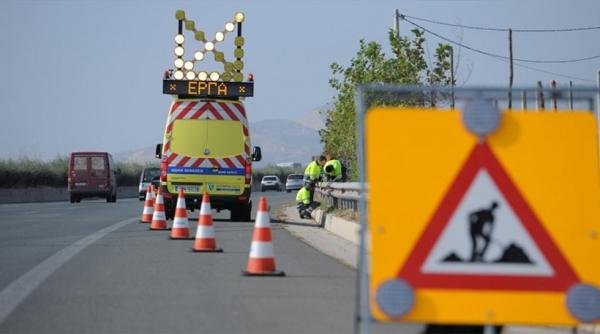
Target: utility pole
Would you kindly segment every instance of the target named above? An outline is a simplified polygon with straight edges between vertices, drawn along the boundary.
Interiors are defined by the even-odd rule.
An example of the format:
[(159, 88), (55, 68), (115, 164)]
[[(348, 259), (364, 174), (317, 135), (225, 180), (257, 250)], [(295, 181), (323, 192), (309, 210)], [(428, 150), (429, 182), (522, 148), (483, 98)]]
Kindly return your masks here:
[(600, 68), (597, 73), (597, 93), (596, 110), (597, 117), (600, 121)]
[(395, 9), (394, 16), (394, 23), (393, 27), (397, 38), (400, 39), (400, 14), (398, 9)]
[(543, 82), (539, 81), (537, 83), (537, 91), (536, 102), (538, 110), (544, 110), (545, 108), (544, 100), (544, 96), (542, 83)]
[(524, 112), (527, 108), (527, 94), (526, 90), (523, 90), (521, 93), (521, 108)]
[(569, 96), (570, 106), (570, 110), (573, 110), (573, 83), (571, 80), (569, 83), (570, 87)]
[(557, 95), (556, 91), (557, 85), (555, 80), (552, 80), (551, 84), (552, 92), (552, 105), (553, 111), (557, 111)]
[(454, 47), (450, 46), (450, 66), (451, 86), (451, 109), (454, 109), (455, 105), (455, 96), (454, 89), (455, 85), (454, 70), (454, 57), (453, 48)]
[(511, 109), (512, 107), (512, 97), (513, 77), (513, 53), (512, 34), (512, 30), (513, 29), (509, 28), (508, 34), (509, 42), (509, 49), (510, 67), (509, 82), (508, 103), (508, 108)]

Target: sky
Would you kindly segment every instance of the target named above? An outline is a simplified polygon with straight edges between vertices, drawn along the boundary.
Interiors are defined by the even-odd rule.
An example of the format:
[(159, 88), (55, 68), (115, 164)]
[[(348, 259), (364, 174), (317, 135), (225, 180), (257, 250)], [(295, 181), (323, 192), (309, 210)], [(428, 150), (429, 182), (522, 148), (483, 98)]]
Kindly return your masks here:
[[(0, 159), (26, 157), (49, 159), (74, 151), (95, 150), (117, 153), (149, 147), (161, 141), (168, 108), (172, 98), (162, 94), (162, 73), (173, 66), (174, 37), (177, 32), (176, 9), (183, 9), (196, 26), (211, 35), (222, 29), (238, 10), (247, 14), (242, 31), (245, 38), (245, 73), (253, 73), (255, 81), (255, 96), (245, 101), (250, 122), (271, 119), (295, 119), (332, 101), (335, 93), (328, 84), (331, 74), (329, 67), (333, 61), (346, 66), (357, 51), (360, 39), (382, 43), (388, 53), (387, 34), (392, 25), (395, 8), (405, 15), (463, 25), (521, 29), (544, 29), (600, 26), (600, 1), (442, 0), (395, 1), (321, 0), (286, 1), (276, 0), (232, 1), (102, 0), (46, 0), (30, 1), (2, 0), (0, 4), (0, 67), (5, 79), (0, 81), (0, 138), (5, 145), (0, 155)], [(541, 60), (564, 60), (600, 55), (600, 29), (567, 33), (514, 33), (513, 38), (514, 57)], [(506, 86), (508, 82), (508, 63), (455, 46), (457, 57), (457, 81), (459, 86)], [(538, 69), (578, 78), (571, 79), (515, 66), (515, 86), (533, 86), (539, 80), (547, 84), (554, 79), (563, 87), (572, 79), (575, 86), (595, 84), (600, 59), (564, 64), (527, 64)], [(435, 33), (477, 49), (508, 56), (507, 33), (464, 29), (415, 21)], [(427, 33), (427, 49), (433, 52), (440, 39)], [(404, 20), (399, 27), (405, 37), (413, 27)]]

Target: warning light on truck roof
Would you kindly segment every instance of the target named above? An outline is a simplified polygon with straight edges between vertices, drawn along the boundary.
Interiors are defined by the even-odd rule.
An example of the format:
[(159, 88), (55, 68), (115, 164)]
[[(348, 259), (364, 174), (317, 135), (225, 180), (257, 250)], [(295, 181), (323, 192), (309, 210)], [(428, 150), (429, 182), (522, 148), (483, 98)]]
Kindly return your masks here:
[(238, 23), (242, 23), (244, 21), (245, 17), (244, 13), (240, 12), (237, 12), (235, 15), (235, 21)]
[(175, 37), (175, 42), (178, 44), (183, 44), (185, 40), (184, 35), (180, 34), (177, 34)]
[[(219, 77), (216, 80), (242, 82), (244, 79), (243, 69), (244, 45), (245, 41), (241, 34), (242, 22), (246, 21), (244, 12), (236, 12), (231, 20), (226, 21), (224, 29), (216, 32), (212, 40), (208, 39), (204, 31), (198, 30), (193, 20), (187, 19), (184, 10), (177, 10), (175, 16), (179, 22), (178, 31), (174, 38), (176, 45), (174, 51), (176, 58), (174, 61), (175, 69), (182, 72), (173, 77), (178, 80), (185, 80), (193, 77), (196, 80), (207, 80), (216, 81), (212, 78)], [(204, 75), (198, 72), (198, 62), (202, 61), (207, 57), (206, 53), (213, 53), (215, 61), (223, 64), (223, 71), (217, 71), (215, 75), (210, 71)], [(231, 39), (234, 45), (233, 52), (234, 59), (227, 59), (225, 53), (218, 50), (221, 42), (224, 42), (227, 34), (236, 31), (237, 28), (238, 34)], [(202, 43), (199, 49), (194, 50), (192, 59), (185, 59), (184, 54), (185, 54), (184, 43), (193, 41), (194, 39), (198, 41)], [(184, 35), (184, 29), (193, 33), (193, 39), (186, 39)], [(193, 71), (193, 74), (186, 74)]]

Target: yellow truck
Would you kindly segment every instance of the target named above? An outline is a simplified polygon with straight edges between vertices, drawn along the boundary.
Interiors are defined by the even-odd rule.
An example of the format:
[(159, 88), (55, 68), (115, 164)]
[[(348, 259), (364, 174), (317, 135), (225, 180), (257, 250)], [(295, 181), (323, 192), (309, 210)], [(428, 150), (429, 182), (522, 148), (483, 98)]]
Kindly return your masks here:
[[(261, 151), (259, 147), (252, 147), (247, 115), (243, 102), (244, 98), (253, 96), (253, 79), (244, 82), (239, 63), (241, 59), (237, 57), (243, 53), (236, 53), (236, 62), (234, 66), (224, 60), (224, 72), (195, 72), (192, 65), (202, 60), (209, 51), (207, 47), (208, 43), (214, 43), (212, 49), (216, 59), (224, 59), (222, 55), (217, 58), (214, 44), (225, 38), (217, 34), (214, 40), (207, 40), (204, 36), (204, 48), (194, 53), (195, 63), (191, 65), (178, 48), (183, 48), (184, 39), (182, 28), (184, 24), (198, 36), (195, 25), (189, 23), (182, 11), (178, 11), (176, 17), (179, 22), (179, 30), (175, 38), (176, 44), (175, 70), (166, 70), (163, 82), (163, 93), (174, 96), (170, 106), (165, 127), (163, 142), (156, 147), (156, 156), (161, 159), (160, 183), (165, 197), (165, 208), (167, 219), (173, 219), (178, 189), (184, 189), (188, 209), (200, 208), (202, 195), (207, 192), (210, 196), (212, 208), (219, 211), (224, 209), (231, 211), (231, 221), (249, 221), (252, 205), (251, 197), (252, 179), (252, 162), (261, 160)], [(222, 33), (233, 32), (230, 24), (237, 24), (238, 34), (241, 38), (241, 23), (244, 17), (242, 13), (236, 13), (233, 22), (226, 22), (226, 28)], [(198, 52), (203, 53), (202, 57), (198, 56)], [(236, 43), (238, 50), (241, 43)]]

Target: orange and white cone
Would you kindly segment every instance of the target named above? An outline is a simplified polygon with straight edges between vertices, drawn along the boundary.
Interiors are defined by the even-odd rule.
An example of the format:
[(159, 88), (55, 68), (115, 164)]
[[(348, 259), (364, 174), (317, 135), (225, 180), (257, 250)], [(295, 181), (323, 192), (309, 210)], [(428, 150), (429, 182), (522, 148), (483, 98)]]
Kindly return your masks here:
[(247, 268), (247, 269), (241, 273), (246, 276), (285, 276), (285, 272), (276, 270), (274, 251), (272, 240), (271, 227), (266, 197), (260, 197), (259, 206), (256, 215), (255, 225)]
[(154, 200), (151, 188), (151, 186), (148, 186), (144, 203), (144, 206), (142, 214), (140, 221), (140, 223), (150, 223), (152, 222), (153, 212)]
[(194, 245), (192, 249), (195, 252), (222, 252), (222, 249), (216, 247), (215, 233), (213, 224), (210, 201), (207, 193), (204, 193), (201, 206)]
[(194, 238), (190, 238), (189, 223), (187, 213), (186, 203), (185, 198), (184, 192), (182, 188), (179, 189), (178, 197), (173, 223), (171, 230), (170, 239), (185, 240), (191, 240)]
[(154, 206), (154, 210), (150, 230), (166, 230), (167, 226), (165, 210), (164, 201), (162, 192), (162, 188), (158, 187), (157, 194)]

